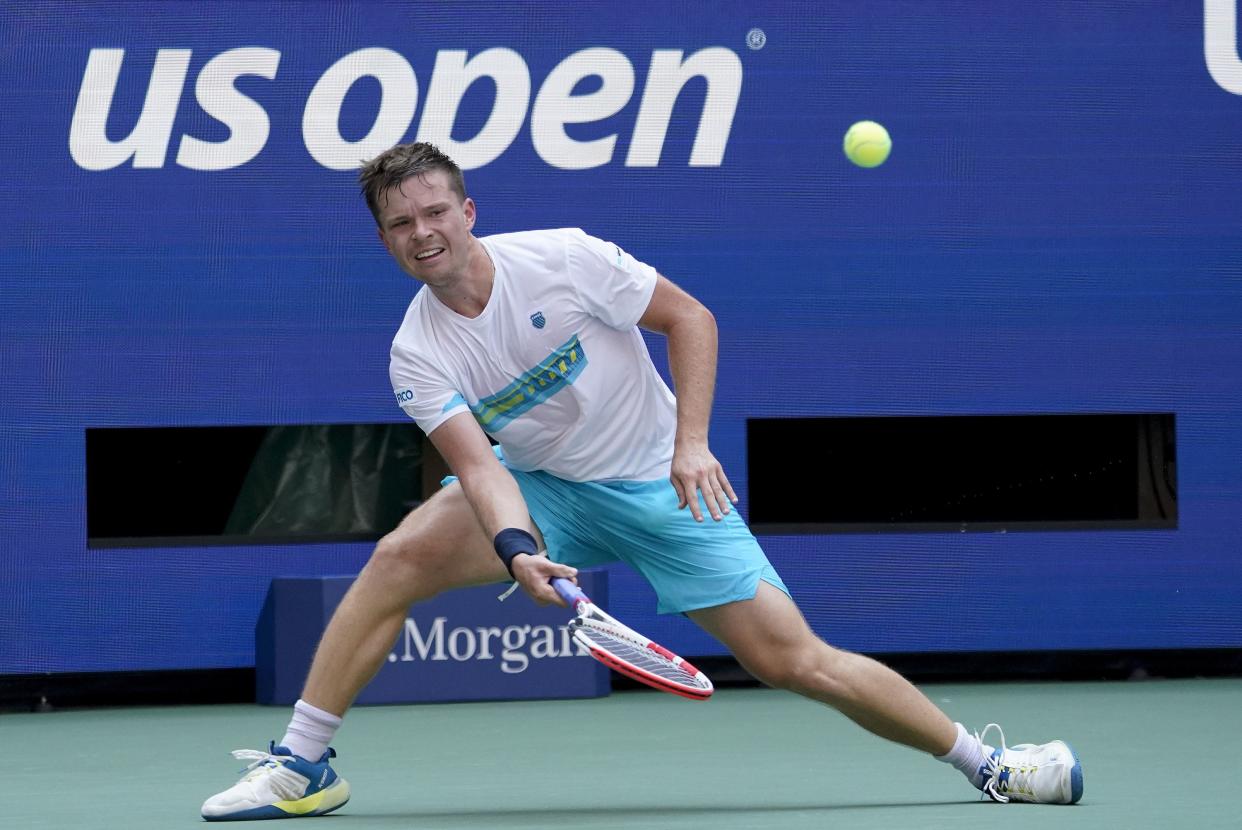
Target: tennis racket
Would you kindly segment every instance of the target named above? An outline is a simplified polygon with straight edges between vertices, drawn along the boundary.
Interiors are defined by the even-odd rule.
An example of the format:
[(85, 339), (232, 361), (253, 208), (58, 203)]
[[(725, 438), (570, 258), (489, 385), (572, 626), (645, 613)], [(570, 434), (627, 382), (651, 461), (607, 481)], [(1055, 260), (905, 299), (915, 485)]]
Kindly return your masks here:
[(619, 673), (657, 689), (694, 700), (707, 700), (715, 688), (708, 677), (682, 658), (624, 625), (595, 605), (578, 586), (563, 578), (554, 578), (550, 583), (577, 615), (570, 623), (571, 636), (595, 658)]

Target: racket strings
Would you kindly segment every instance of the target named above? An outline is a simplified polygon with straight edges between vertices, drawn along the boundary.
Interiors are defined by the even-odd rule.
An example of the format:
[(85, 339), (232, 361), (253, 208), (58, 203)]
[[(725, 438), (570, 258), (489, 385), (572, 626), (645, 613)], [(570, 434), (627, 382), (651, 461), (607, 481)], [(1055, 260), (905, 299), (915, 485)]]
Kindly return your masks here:
[(698, 679), (674, 662), (641, 643), (627, 637), (623, 633), (599, 623), (586, 620), (578, 630), (600, 648), (608, 652), (615, 658), (631, 665), (636, 668), (678, 685), (697, 687), (703, 686)]

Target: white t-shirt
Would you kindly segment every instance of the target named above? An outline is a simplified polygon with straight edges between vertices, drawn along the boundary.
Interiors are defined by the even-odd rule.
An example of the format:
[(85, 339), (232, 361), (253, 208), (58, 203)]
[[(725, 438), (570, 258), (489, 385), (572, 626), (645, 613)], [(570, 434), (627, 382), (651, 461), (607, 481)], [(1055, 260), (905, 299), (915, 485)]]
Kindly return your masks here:
[(542, 470), (571, 481), (656, 480), (669, 475), (676, 421), (675, 398), (655, 368), (636, 324), (648, 306), (658, 278), (655, 270), (613, 245), (574, 228), (512, 233), (479, 238), (496, 268), (492, 293), (481, 315), (470, 319), (450, 310), (425, 286), (414, 296), (392, 345), (390, 375), (398, 403), (429, 434), (451, 416), (469, 410), (483, 429), (501, 445), (508, 465), (519, 470)]

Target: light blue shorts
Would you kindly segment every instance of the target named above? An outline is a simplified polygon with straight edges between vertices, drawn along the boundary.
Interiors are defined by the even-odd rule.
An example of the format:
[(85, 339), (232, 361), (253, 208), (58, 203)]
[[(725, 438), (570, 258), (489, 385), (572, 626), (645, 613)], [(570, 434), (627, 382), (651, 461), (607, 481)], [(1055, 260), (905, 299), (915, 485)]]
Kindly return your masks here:
[(754, 598), (760, 579), (789, 593), (741, 516), (734, 509), (717, 523), (699, 497), (705, 521), (696, 523), (688, 508), (678, 510), (678, 495), (668, 479), (648, 482), (571, 482), (541, 471), (525, 472), (511, 469), (537, 527), (542, 533), (551, 559), (580, 569), (622, 560), (643, 575), (658, 594), (658, 613), (680, 613)]

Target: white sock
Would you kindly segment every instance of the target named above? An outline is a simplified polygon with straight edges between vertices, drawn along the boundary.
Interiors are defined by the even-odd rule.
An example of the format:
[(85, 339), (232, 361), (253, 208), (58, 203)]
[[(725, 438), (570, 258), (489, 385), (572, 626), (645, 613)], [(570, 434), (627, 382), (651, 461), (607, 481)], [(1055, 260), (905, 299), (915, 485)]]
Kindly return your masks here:
[(982, 769), (986, 758), (990, 756), (994, 750), (991, 746), (982, 743), (967, 731), (961, 723), (955, 723), (958, 734), (953, 747), (947, 754), (935, 757), (939, 760), (949, 764), (964, 774), (976, 788), (982, 789), (983, 781)]
[(342, 718), (313, 706), (299, 698), (294, 707), (294, 712), (286, 733), (278, 745), (288, 748), (292, 753), (312, 762), (317, 762), (324, 754), (342, 722)]

